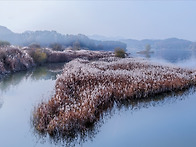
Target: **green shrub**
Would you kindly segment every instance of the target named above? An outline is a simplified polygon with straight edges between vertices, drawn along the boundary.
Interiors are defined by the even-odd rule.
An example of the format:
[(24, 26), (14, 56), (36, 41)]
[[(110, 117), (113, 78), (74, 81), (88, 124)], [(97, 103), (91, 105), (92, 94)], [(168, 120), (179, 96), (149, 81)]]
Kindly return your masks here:
[(47, 54), (40, 49), (37, 49), (33, 50), (30, 54), (30, 55), (33, 59), (36, 64), (42, 64), (46, 62), (47, 58)]
[(115, 47), (114, 54), (115, 52), (115, 57), (125, 58), (126, 53), (124, 49), (122, 48), (118, 48), (120, 47), (116, 48)]

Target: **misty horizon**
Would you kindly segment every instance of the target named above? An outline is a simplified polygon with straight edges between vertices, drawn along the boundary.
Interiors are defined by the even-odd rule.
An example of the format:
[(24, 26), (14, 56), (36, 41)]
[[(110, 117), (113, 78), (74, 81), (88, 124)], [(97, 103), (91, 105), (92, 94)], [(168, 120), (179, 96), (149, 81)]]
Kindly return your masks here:
[[(89, 35), (80, 33), (74, 34), (66, 34), (59, 32), (55, 30), (33, 30), (35, 31), (30, 30), (26, 30), (22, 32), (16, 32), (5, 26), (0, 25), (0, 27), (5, 28), (14, 33), (19, 34), (34, 32), (42, 32), (46, 31), (51, 32), (55, 32), (62, 35), (84, 35), (91, 39), (105, 41), (111, 41), (109, 40), (113, 41), (128, 40), (130, 39), (131, 40), (143, 41), (144, 40), (160, 40), (175, 39), (185, 40), (195, 42), (195, 41), (185, 39), (176, 37), (175, 36), (167, 38), (159, 39), (161, 38), (153, 38), (155, 39), (149, 38), (138, 39), (132, 38), (126, 38), (122, 36), (105, 36), (101, 34), (95, 34)], [(4, 41), (6, 41), (5, 39)]]
[(62, 34), (84, 34), (88, 36), (99, 35), (111, 38), (119, 38), (140, 40), (147, 39), (156, 39), (179, 38), (187, 40), (196, 41), (195, 36), (196, 32), (195, 28), (196, 22), (194, 19), (196, 13), (195, 9), (196, 1), (27, 1), (29, 2), (21, 1), (0, 1), (0, 12), (1, 21), (0, 25), (5, 26), (14, 32), (18, 33), (22, 33), (28, 30), (32, 31), (41, 30), (46, 30), (50, 31), (54, 30)]

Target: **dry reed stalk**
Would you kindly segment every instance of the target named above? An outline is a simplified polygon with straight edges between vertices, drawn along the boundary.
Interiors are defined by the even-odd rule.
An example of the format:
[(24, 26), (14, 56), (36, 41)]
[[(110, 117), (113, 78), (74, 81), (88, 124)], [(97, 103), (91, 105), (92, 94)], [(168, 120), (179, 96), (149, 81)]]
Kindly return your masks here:
[(44, 132), (48, 132), (50, 134), (61, 133), (65, 134), (70, 131), (81, 131), (88, 127), (88, 125), (93, 123), (99, 120), (100, 116), (108, 107), (112, 107), (114, 102), (116, 102), (127, 99), (143, 98), (169, 91), (180, 90), (193, 86), (196, 82), (196, 72), (190, 70), (182, 69), (177, 67), (160, 65), (139, 59), (130, 58), (124, 59), (112, 58), (108, 58), (101, 61), (90, 62), (86, 60), (76, 59), (65, 65), (63, 74), (58, 77), (55, 88), (55, 95), (48, 102), (40, 104), (34, 111), (34, 124), (37, 130)]

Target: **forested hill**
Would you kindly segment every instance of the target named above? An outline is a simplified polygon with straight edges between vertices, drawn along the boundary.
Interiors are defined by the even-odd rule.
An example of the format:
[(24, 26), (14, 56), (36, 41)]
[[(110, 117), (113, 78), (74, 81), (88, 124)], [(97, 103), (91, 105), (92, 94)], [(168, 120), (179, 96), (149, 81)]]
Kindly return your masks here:
[(25, 46), (27, 46), (33, 43), (35, 43), (39, 44), (43, 47), (49, 47), (50, 45), (51, 44), (56, 43), (60, 44), (65, 47), (74, 46), (74, 45), (78, 45), (82, 48), (84, 48), (92, 50), (101, 50), (110, 51), (114, 50), (114, 48), (118, 47), (126, 49), (126, 43), (123, 43), (119, 41), (103, 41), (95, 40), (91, 39), (86, 36), (81, 34), (75, 35), (64, 35), (59, 33), (55, 31), (27, 31), (23, 33), (15, 33), (8, 29), (8, 28), (1, 26), (0, 27), (0, 40), (7, 41), (14, 45)]

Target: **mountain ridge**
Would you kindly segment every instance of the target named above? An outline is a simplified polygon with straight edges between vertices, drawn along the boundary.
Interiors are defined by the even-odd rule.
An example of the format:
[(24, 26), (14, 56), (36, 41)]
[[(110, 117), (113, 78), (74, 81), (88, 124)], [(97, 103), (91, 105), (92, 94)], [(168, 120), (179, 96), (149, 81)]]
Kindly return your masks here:
[(2, 26), (0, 26), (0, 40), (7, 41), (14, 45), (25, 46), (27, 46), (33, 43), (35, 43), (39, 44), (44, 47), (49, 47), (49, 45), (53, 43), (57, 43), (61, 44), (65, 47), (73, 46), (75, 43), (79, 43), (80, 47), (83, 48), (87, 48), (93, 50), (103, 50), (110, 51), (115, 49), (113, 48), (120, 47), (126, 49), (126, 44), (119, 41), (104, 41), (94, 40), (89, 38), (85, 35), (81, 34), (75, 35), (71, 35), (67, 34), (65, 35), (57, 32), (53, 30), (54, 31), (46, 31), (48, 30), (40, 31), (41, 30), (35, 31), (26, 31), (22, 33), (15, 33), (10, 30), (6, 27)]
[(130, 49), (136, 49), (140, 50), (145, 49), (145, 47), (148, 43), (154, 49), (161, 49), (165, 48), (170, 49), (176, 48), (181, 49), (196, 49), (196, 42), (188, 41), (190, 40), (181, 39), (173, 37), (174, 38), (160, 39), (145, 39), (141, 40), (131, 39), (124, 39), (120, 37), (108, 37), (100, 35), (94, 35), (88, 36), (81, 34), (76, 35), (68, 34), (61, 34), (54, 30), (49, 31), (47, 30), (43, 30), (31, 31), (29, 30), (22, 33), (15, 33), (7, 28), (8, 27), (0, 26), (0, 40), (7, 41), (14, 45), (25, 46), (27, 46), (33, 43), (37, 43), (44, 47), (48, 47), (49, 45), (53, 43), (57, 43), (61, 44), (65, 47), (73, 46), (74, 44), (79, 42), (80, 46), (83, 48), (87, 48), (93, 50), (103, 50), (110, 51), (115, 49), (113, 48), (120, 47), (126, 49), (127, 47)]

